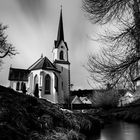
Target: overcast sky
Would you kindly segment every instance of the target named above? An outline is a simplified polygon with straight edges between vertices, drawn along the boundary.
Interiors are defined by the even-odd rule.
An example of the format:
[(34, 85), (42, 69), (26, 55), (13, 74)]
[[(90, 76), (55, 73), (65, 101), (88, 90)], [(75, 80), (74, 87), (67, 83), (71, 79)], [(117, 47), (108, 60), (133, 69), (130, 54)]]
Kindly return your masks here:
[(0, 84), (7, 86), (9, 85), (8, 76), (9, 68), (12, 63), (12, 67), (21, 68), (27, 68), (35, 62), (39, 57), (40, 59), (42, 52), (44, 56), (47, 56), (52, 61), (52, 51), (55, 38), (56, 40), (58, 27), (60, 11), (60, 6), (62, 3), (63, 9), (63, 15), (64, 29), (65, 41), (67, 42), (69, 50), (69, 58), (71, 65), (71, 83), (74, 84), (74, 89), (89, 89), (91, 88), (88, 83), (89, 78), (89, 74), (83, 66), (86, 64), (88, 55), (92, 52), (94, 52), (98, 49), (98, 45), (89, 38), (96, 36), (97, 28), (89, 22), (82, 8), (82, 0), (0, 0), (0, 22), (9, 27), (6, 32), (8, 36), (8, 41), (13, 44), (16, 48), (18, 50), (19, 54), (11, 58), (4, 59), (4, 64), (0, 72)]

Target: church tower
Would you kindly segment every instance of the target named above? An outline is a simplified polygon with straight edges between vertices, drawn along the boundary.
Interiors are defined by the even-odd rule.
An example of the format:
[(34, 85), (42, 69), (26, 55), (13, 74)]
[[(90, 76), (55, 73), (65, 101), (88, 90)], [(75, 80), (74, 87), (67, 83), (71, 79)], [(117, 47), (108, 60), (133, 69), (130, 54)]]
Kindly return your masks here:
[(68, 48), (67, 44), (64, 39), (63, 21), (62, 12), (62, 7), (61, 7), (59, 23), (58, 27), (57, 40), (54, 41), (53, 56), (53, 61), (58, 70), (61, 72), (60, 75), (60, 80), (61, 78), (60, 84), (61, 82), (61, 88), (63, 93), (64, 103), (68, 103), (66, 102), (69, 101), (70, 89), (70, 63), (68, 57)]

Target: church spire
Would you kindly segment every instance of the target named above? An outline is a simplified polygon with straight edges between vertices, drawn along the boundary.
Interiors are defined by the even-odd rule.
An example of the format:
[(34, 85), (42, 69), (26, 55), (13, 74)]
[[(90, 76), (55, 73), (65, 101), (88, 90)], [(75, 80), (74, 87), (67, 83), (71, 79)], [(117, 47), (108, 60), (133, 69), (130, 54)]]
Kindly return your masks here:
[(64, 34), (63, 27), (63, 23), (62, 10), (62, 4), (61, 7), (60, 16), (58, 29), (57, 40), (58, 42), (62, 40), (64, 41)]

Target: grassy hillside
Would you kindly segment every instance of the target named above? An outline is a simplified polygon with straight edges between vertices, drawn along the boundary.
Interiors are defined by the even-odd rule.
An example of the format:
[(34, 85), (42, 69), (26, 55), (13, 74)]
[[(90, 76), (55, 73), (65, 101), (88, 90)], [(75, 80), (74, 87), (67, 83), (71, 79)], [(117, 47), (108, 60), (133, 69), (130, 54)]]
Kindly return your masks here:
[(59, 108), (59, 106), (53, 104), (43, 99), (39, 99), (31, 96), (16, 92), (14, 90), (0, 86), (0, 136), (0, 140), (54, 140), (66, 140), (79, 139), (82, 134), (87, 134), (91, 132), (94, 133), (93, 130), (95, 128), (100, 128), (100, 122), (99, 120), (92, 117), (87, 116), (80, 113), (75, 114), (73, 113), (69, 113), (68, 111), (64, 111)]

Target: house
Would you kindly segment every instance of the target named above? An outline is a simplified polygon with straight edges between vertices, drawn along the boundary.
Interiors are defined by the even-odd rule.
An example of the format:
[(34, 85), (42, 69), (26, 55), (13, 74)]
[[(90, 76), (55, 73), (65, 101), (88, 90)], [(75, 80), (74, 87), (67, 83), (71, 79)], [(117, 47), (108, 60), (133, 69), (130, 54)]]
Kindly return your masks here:
[(124, 96), (120, 97), (118, 106), (121, 107), (119, 106), (124, 106), (128, 104), (133, 102), (134, 100), (134, 96), (132, 92), (129, 91), (128, 90)]
[(135, 85), (136, 90), (139, 86), (140, 88), (140, 76), (137, 76), (133, 81), (135, 84)]
[(72, 104), (83, 104), (83, 103), (80, 98), (81, 97), (75, 96), (71, 103)]
[(71, 103), (71, 109), (80, 110), (82, 110), (83, 113), (83, 109), (88, 109), (92, 108), (92, 102), (86, 97), (79, 97), (76, 95), (73, 99)]
[(92, 104), (92, 102), (90, 101), (91, 100), (86, 97), (80, 97), (80, 101), (81, 100), (83, 104)]
[(50, 61), (47, 57), (43, 57), (43, 55), (28, 68), (26, 69), (19, 69), (10, 67), (9, 74), (10, 87), (17, 91), (21, 92), (23, 88), (23, 85), (26, 85), (27, 93), (31, 95), (36, 96), (34, 92), (36, 88), (37, 89), (38, 89), (37, 95), (39, 98), (43, 98), (53, 103), (66, 103), (67, 99), (69, 98), (70, 90), (70, 64), (68, 54), (68, 48), (67, 43), (64, 38), (63, 23), (62, 13), (62, 9), (61, 9), (58, 29), (57, 38), (54, 42), (54, 45), (52, 53), (53, 55), (53, 62)]

